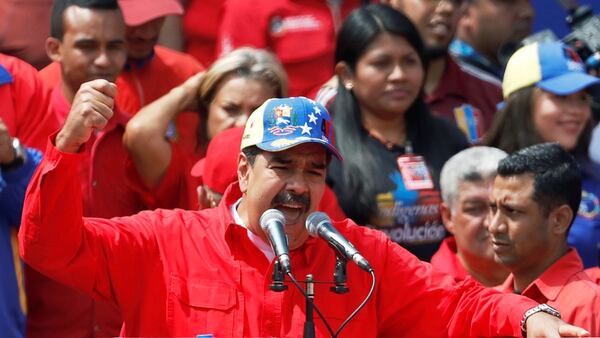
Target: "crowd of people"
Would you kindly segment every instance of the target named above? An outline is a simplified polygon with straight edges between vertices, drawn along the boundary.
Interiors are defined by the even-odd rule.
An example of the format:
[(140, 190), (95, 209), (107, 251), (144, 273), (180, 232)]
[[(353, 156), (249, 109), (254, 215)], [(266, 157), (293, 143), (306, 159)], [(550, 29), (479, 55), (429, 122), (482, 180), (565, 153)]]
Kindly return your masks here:
[[(40, 3), (35, 12), (46, 12), (49, 20), (33, 26), (26, 54), (7, 47), (24, 43), (0, 36), (0, 334), (8, 338), (167, 337), (297, 337), (312, 332), (319, 337), (577, 337), (600, 336), (600, 150), (597, 104), (600, 100), (600, 80), (571, 47), (559, 41), (520, 43), (530, 33), (535, 13), (529, 0), (327, 0), (57, 0)], [(330, 218), (318, 224), (336, 240), (346, 239), (365, 257), (360, 262), (309, 226), (318, 210)]]

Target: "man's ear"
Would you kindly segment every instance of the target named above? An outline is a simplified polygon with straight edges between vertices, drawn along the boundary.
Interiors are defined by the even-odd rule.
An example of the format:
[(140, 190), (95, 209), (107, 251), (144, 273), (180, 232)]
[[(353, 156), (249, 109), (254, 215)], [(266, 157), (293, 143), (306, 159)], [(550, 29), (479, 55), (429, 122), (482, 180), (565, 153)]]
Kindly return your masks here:
[(46, 52), (48, 56), (52, 61), (59, 62), (61, 61), (61, 41), (53, 37), (49, 37), (46, 39), (45, 46)]
[(347, 64), (346, 62), (341, 61), (336, 64), (335, 68), (335, 72), (341, 82), (341, 83), (346, 89), (351, 90), (353, 87), (354, 78), (353, 73), (350, 68)]
[(452, 210), (445, 204), (447, 203), (441, 203), (440, 206), (440, 212), (444, 226), (447, 229), (449, 233), (454, 234), (455, 229), (455, 225), (452, 220)]
[(560, 235), (566, 235), (567, 232), (572, 221), (575, 216), (571, 208), (567, 204), (563, 204), (551, 211), (548, 219), (549, 225), (553, 234)]
[(237, 172), (239, 188), (242, 193), (245, 193), (247, 190), (250, 172), (251, 170), (251, 165), (248, 160), (247, 156), (241, 151), (238, 157), (238, 167)]

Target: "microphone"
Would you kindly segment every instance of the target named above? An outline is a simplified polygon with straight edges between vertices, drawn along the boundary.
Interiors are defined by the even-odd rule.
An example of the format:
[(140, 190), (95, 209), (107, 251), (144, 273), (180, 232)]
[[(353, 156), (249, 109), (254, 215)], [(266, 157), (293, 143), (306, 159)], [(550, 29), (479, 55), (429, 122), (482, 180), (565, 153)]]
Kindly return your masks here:
[(368, 262), (345, 237), (344, 238), (332, 224), (330, 219), (324, 212), (314, 212), (309, 215), (306, 221), (306, 227), (310, 235), (314, 237), (320, 237), (327, 241), (339, 254), (356, 263), (359, 267), (367, 272), (372, 272), (373, 270), (371, 266)]
[(279, 262), (284, 272), (289, 273), (291, 272), (291, 264), (286, 234), (284, 230), (285, 218), (281, 211), (274, 209), (269, 209), (262, 214), (259, 221), (262, 230), (267, 234), (272, 247)]

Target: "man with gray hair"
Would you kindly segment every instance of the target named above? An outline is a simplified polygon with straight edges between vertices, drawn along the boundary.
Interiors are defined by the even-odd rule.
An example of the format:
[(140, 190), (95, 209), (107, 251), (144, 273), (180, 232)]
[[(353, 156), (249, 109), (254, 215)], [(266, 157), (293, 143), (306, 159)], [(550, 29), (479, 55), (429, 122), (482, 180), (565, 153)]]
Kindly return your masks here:
[(489, 197), (496, 173), (498, 162), (508, 155), (505, 152), (496, 148), (479, 146), (464, 150), (451, 157), (445, 164), (441, 172), (440, 184), (443, 202), (440, 209), (444, 225), (453, 236), (445, 239), (440, 248), (432, 258), (431, 262), (434, 267), (453, 276), (457, 281), (464, 280), (469, 274), (485, 286), (495, 286), (501, 284), (509, 274), (506, 268), (494, 261), (494, 253), (491, 243), (486, 220), (489, 210)]

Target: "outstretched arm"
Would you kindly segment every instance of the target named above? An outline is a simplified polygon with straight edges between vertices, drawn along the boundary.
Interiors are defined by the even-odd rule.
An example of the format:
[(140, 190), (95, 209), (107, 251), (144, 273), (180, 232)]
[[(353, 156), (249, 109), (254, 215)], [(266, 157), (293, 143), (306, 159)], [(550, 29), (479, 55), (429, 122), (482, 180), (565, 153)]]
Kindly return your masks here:
[(526, 320), (526, 329), (527, 337), (545, 337), (549, 338), (568, 337), (589, 337), (590, 333), (584, 329), (566, 323), (562, 320), (545, 312), (539, 312), (532, 315)]

